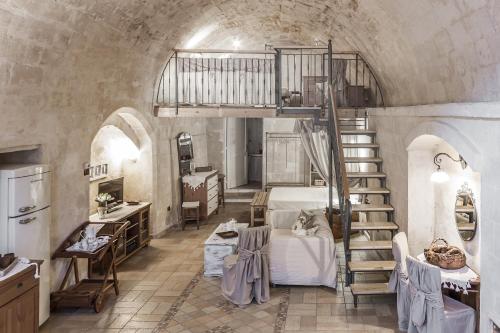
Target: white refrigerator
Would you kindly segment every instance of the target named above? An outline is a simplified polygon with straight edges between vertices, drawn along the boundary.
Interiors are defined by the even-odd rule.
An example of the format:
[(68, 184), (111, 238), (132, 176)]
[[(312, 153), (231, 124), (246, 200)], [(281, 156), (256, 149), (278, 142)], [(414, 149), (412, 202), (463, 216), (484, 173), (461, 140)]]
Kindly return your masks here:
[(11, 165), (0, 165), (0, 254), (12, 252), (19, 257), (45, 260), (40, 269), (39, 326), (48, 319), (50, 312), (50, 223), (51, 217), (50, 212), (51, 198), (50, 191), (51, 187), (50, 170), (47, 165), (9, 164)]

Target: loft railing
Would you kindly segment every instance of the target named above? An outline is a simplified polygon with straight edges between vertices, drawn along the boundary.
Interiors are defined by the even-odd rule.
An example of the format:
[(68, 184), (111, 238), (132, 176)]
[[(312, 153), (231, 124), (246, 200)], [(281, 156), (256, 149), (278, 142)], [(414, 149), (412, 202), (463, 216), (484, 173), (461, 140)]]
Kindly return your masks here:
[(260, 52), (246, 51), (200, 50), (176, 50), (163, 70), (157, 92), (156, 103), (162, 107), (211, 106), (225, 105), (230, 106), (259, 106), (274, 105), (274, 81), (274, 52), (264, 51)]
[(276, 91), (277, 96), (276, 103), (281, 109), (285, 107), (320, 107), (324, 109), (327, 105), (328, 73), (329, 61), (333, 71), (338, 74), (333, 87), (337, 107), (344, 108), (355, 108), (384, 106), (384, 102), (381, 90), (377, 80), (368, 64), (359, 53), (354, 52), (332, 53), (329, 58), (327, 48), (276, 48), (276, 73), (281, 73), (276, 78), (276, 86), (282, 88)]
[[(319, 107), (324, 110), (327, 105), (327, 82), (328, 56), (326, 48), (298, 48), (277, 48), (273, 50), (259, 51), (193, 50), (175, 50), (162, 72), (156, 92), (155, 101), (157, 106), (172, 108), (221, 106), (244, 107)], [(332, 53), (331, 62), (336, 71), (342, 73), (342, 78), (336, 83), (334, 90), (338, 108), (350, 107), (354, 108), (383, 106), (384, 102), (381, 89), (374, 74), (367, 63), (358, 52)]]

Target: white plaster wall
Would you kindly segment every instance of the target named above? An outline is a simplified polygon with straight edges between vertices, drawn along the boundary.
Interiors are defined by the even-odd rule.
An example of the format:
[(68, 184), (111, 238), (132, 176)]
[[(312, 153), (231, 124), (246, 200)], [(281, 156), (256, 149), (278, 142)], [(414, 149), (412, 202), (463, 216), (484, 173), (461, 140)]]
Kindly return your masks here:
[(157, 189), (156, 202), (156, 216), (157, 222), (152, 234), (157, 235), (163, 232), (168, 228), (179, 223), (180, 219), (180, 187), (178, 161), (177, 142), (176, 137), (181, 132), (187, 132), (192, 135), (194, 154), (194, 161), (197, 166), (204, 166), (208, 164), (207, 145), (207, 120), (203, 118), (173, 118), (169, 119), (163, 118), (158, 118), (158, 127), (156, 130), (156, 135), (158, 144), (157, 151), (157, 162), (156, 169), (157, 181), (156, 185)]
[(461, 153), (474, 171), (480, 174), (480, 191), (475, 190), (480, 200), (480, 217), (479, 226), (481, 235), (479, 247), (481, 252), (480, 263), (481, 287), (481, 332), (491, 332), (489, 317), (500, 323), (500, 292), (498, 288), (498, 276), (500, 276), (500, 257), (496, 254), (500, 253), (500, 224), (498, 218), (500, 211), (498, 200), (500, 193), (498, 170), (500, 163), (500, 151), (497, 146), (500, 141), (500, 103), (474, 103), (472, 104), (448, 104), (390, 108), (369, 110), (369, 122), (371, 127), (377, 130), (377, 140), (381, 146), (380, 154), (384, 159), (383, 169), (388, 175), (387, 185), (392, 190), (391, 201), (396, 210), (395, 218), (403, 231), (408, 231), (408, 200), (410, 195), (408, 185), (408, 155), (407, 148), (414, 139), (423, 134), (430, 134), (440, 137)]
[(429, 246), (429, 240), (433, 239), (435, 227), (434, 191), (428, 191), (429, 186), (422, 186), (430, 182), (429, 176), (432, 172), (432, 166), (425, 161), (431, 161), (434, 155), (431, 150), (411, 150), (408, 155), (408, 169), (417, 171), (408, 174), (408, 216), (407, 233), (411, 255), (417, 255), (423, 251), (423, 249)]
[(225, 118), (207, 118), (207, 153), (208, 163), (211, 165), (221, 173), (225, 173), (225, 133), (224, 126)]
[(410, 253), (415, 256), (419, 254), (430, 245), (430, 241), (437, 238), (444, 238), (451, 244), (463, 249), (467, 257), (467, 264), (475, 270), (480, 272), (480, 228), (471, 242), (462, 240), (457, 229), (454, 211), (457, 192), (465, 182), (473, 192), (480, 221), (480, 175), (469, 167), (464, 170), (459, 163), (454, 162), (446, 157), (442, 157), (441, 167), (450, 177), (449, 181), (441, 184), (432, 182), (430, 178), (436, 167), (433, 162), (434, 156), (438, 153), (444, 152), (457, 159), (459, 154), (456, 150), (439, 137), (430, 135), (422, 135), (415, 139), (408, 148), (408, 233)]

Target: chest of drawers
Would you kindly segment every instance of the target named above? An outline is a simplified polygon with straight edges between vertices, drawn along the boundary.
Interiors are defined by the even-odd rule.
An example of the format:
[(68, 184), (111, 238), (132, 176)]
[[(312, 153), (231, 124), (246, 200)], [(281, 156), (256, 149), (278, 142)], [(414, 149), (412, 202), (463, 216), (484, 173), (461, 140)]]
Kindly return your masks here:
[(194, 175), (205, 178), (203, 184), (198, 187), (194, 190), (188, 183), (183, 183), (183, 196), (185, 202), (200, 201), (200, 219), (206, 219), (214, 213), (218, 211), (218, 173), (217, 169), (212, 171), (195, 173)]

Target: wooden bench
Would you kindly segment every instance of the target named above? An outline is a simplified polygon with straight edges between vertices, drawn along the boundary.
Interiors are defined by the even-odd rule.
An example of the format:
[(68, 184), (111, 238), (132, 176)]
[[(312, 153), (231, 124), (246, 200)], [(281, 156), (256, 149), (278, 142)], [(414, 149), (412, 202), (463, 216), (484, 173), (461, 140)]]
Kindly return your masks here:
[[(250, 226), (253, 227), (255, 223), (255, 221), (264, 221), (264, 225), (265, 223), (265, 218), (267, 210), (267, 205), (269, 194), (269, 192), (256, 192), (250, 205), (251, 213), (251, 221)], [(258, 209), (262, 210), (263, 216), (263, 218), (256, 218), (255, 215), (255, 210)]]

